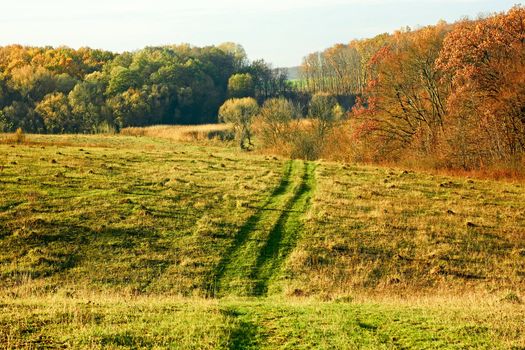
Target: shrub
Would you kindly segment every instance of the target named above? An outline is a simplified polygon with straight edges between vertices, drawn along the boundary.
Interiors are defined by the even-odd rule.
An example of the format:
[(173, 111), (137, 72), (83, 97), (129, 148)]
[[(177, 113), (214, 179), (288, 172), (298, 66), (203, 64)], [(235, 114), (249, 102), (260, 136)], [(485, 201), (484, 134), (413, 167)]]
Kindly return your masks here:
[(24, 132), (23, 132), (22, 128), (17, 128), (17, 129), (14, 135), (14, 141), (17, 143), (21, 143), (25, 142), (26, 137)]
[(306, 129), (300, 129), (295, 132), (292, 141), (292, 145), (290, 155), (291, 158), (296, 158), (308, 160), (313, 160), (318, 159), (321, 151), (322, 146), (319, 142), (318, 138), (311, 128)]
[(263, 147), (268, 151), (290, 157), (309, 160), (315, 160), (322, 156), (329, 156), (327, 152), (335, 151), (342, 152), (341, 147), (335, 147), (331, 144), (346, 136), (333, 137), (335, 126), (343, 117), (344, 111), (333, 96), (326, 94), (315, 94), (309, 105), (309, 118), (301, 119), (301, 109), (288, 100), (281, 98), (270, 99), (265, 102), (259, 114), (256, 118), (255, 128), (262, 142)]

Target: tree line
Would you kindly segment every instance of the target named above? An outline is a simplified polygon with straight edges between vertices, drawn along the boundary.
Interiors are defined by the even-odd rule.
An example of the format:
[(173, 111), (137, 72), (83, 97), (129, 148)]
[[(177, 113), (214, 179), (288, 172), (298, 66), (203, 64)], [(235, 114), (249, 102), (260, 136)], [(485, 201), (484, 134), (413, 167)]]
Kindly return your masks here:
[(13, 131), (20, 128), (28, 132), (60, 133), (67, 132), (93, 133), (114, 130), (129, 126), (214, 123), (220, 120), (234, 122), (242, 148), (252, 148), (252, 131), (258, 132), (263, 146), (288, 155), (313, 159), (318, 157), (359, 161), (389, 161), (412, 160), (440, 167), (472, 169), (498, 164), (523, 167), (525, 148), (525, 8), (517, 5), (508, 11), (476, 19), (465, 19), (451, 24), (443, 22), (413, 30), (407, 27), (393, 33), (337, 45), (305, 57), (300, 68), (301, 80), (290, 82), (285, 70), (275, 69), (262, 60), (250, 62), (240, 44), (229, 43), (201, 48), (188, 45), (150, 47), (137, 51), (118, 54), (102, 50), (19, 46), (0, 47), (0, 131)]
[(158, 124), (196, 124), (217, 122), (218, 109), (227, 98), (248, 96), (256, 98), (260, 103), (270, 97), (286, 94), (289, 88), (285, 72), (272, 67), (262, 59), (250, 63), (243, 48), (235, 43), (225, 43), (217, 46), (197, 47), (187, 45), (148, 47), (138, 51), (118, 54), (106, 51), (87, 48), (73, 49), (66, 47), (29, 47), (14, 45), (0, 48), (0, 131), (9, 132), (20, 128), (27, 132), (44, 133), (88, 133), (105, 132), (129, 126), (144, 126)]
[(477, 168), (493, 164), (522, 165), (525, 148), (525, 30), (525, 9), (519, 5), (506, 12), (476, 19), (465, 19), (452, 24), (444, 22), (414, 30), (404, 28), (391, 34), (382, 34), (370, 39), (352, 41), (348, 44), (338, 44), (324, 51), (308, 55), (301, 66), (302, 76), (299, 88), (312, 94), (321, 92), (339, 96), (355, 96), (355, 101), (348, 116), (346, 140), (351, 146), (357, 160), (385, 161), (412, 158), (418, 161), (427, 160), (444, 167)]

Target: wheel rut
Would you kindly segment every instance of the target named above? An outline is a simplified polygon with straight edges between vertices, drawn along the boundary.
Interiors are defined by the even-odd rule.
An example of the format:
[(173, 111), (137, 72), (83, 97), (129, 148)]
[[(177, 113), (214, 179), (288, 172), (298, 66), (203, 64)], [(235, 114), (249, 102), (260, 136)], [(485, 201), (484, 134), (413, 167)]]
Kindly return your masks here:
[(234, 241), (217, 266), (208, 286), (208, 295), (216, 297), (228, 295), (249, 296), (262, 296), (268, 293), (268, 286), (280, 273), (282, 265), (295, 246), (302, 229), (302, 219), (309, 207), (315, 179), (314, 176), (315, 164), (301, 161), (291, 161), (287, 165), (280, 183), (263, 206), (256, 211), (239, 230)]
[(251, 277), (256, 282), (252, 294), (256, 296), (266, 295), (268, 292), (268, 286), (271, 281), (278, 276), (283, 263), (295, 247), (303, 226), (302, 220), (310, 205), (313, 188), (314, 174), (314, 165), (311, 163), (305, 163), (303, 176), (286, 208), (279, 217), (275, 225), (269, 234), (268, 238), (264, 245), (259, 252), (257, 259), (256, 264)]

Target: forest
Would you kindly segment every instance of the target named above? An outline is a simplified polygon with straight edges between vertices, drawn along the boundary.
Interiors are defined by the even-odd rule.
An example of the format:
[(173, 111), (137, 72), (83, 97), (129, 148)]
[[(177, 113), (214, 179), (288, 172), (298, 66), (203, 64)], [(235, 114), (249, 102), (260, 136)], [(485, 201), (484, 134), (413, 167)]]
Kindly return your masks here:
[(325, 50), (306, 55), (300, 68), (301, 79), (288, 81), (285, 69), (274, 69), (263, 60), (249, 61), (242, 46), (232, 43), (200, 48), (189, 45), (150, 47), (134, 52), (116, 53), (86, 48), (76, 50), (67, 48), (9, 46), (0, 48), (0, 129), (6, 133), (20, 129), (35, 133), (92, 133), (118, 131), (124, 127), (163, 124), (201, 124), (233, 120), (218, 114), (222, 104), (253, 98), (257, 106), (239, 129), (244, 136), (260, 132), (263, 147), (291, 156), (309, 159), (321, 158), (365, 162), (404, 161), (444, 168), (477, 169), (496, 165), (514, 169), (522, 167), (525, 142), (525, 8), (516, 6), (507, 12), (473, 19), (466, 19), (450, 24), (442, 21), (434, 25), (413, 29), (406, 27), (392, 33), (336, 45)]
[(129, 126), (144, 126), (158, 124), (200, 124), (217, 122), (217, 110), (226, 98), (246, 93), (261, 99), (284, 93), (287, 87), (285, 74), (262, 60), (248, 62), (243, 47), (232, 43), (225, 43), (215, 47), (195, 47), (188, 45), (149, 47), (135, 52), (115, 53), (87, 48), (73, 49), (65, 47), (26, 47), (15, 45), (0, 48), (0, 130), (7, 132), (22, 128), (25, 132), (42, 133), (93, 133), (113, 131)]
[(348, 121), (344, 132), (339, 131), (328, 147), (333, 151), (333, 143), (347, 144), (341, 153), (354, 159), (365, 161), (412, 160), (419, 163), (428, 162), (431, 166), (468, 169), (498, 166), (514, 168), (522, 166), (525, 147), (525, 9), (519, 5), (506, 12), (472, 20), (465, 19), (452, 24), (444, 22), (414, 30), (404, 28), (391, 34), (382, 34), (370, 39), (352, 41), (348, 44), (338, 44), (322, 52), (311, 53), (304, 60), (301, 68), (304, 78), (298, 87), (311, 93), (331, 94), (337, 97), (355, 96), (356, 102), (347, 114)]

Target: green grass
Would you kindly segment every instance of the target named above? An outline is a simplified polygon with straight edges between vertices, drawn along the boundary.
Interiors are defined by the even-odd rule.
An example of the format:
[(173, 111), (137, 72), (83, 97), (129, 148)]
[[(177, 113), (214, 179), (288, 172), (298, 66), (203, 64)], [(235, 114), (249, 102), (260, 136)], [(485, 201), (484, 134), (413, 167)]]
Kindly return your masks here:
[(525, 348), (525, 311), (523, 302), (525, 286), (525, 187), (519, 183), (444, 177), (393, 169), (322, 162), (289, 161), (240, 151), (217, 141), (185, 143), (168, 138), (113, 136), (52, 136), (28, 135), (25, 145), (0, 144), (0, 348), (72, 347), (77, 348), (190, 348), (199, 349), (290, 348), (376, 349), (407, 348), (516, 348)]
[(523, 312), (514, 308), (506, 306), (496, 308), (492, 307), (467, 305), (446, 307), (409, 305), (402, 303), (323, 303), (308, 301), (283, 301), (268, 299), (216, 299), (210, 300), (149, 297), (121, 298), (102, 296), (80, 299), (56, 297), (13, 299), (2, 302), (0, 318), (0, 342), (7, 348), (31, 347), (116, 348), (232, 349), (312, 349), (395, 349), (399, 348), (432, 349), (440, 348), (455, 349), (502, 349), (523, 346), (509, 340), (523, 332)]
[(269, 196), (281, 176), (283, 163), (261, 157), (231, 157), (231, 149), (173, 144), (161, 141), (136, 138), (117, 138), (118, 146), (106, 145), (106, 141), (115, 142), (112, 138), (91, 138), (91, 142), (100, 142), (102, 147), (68, 146), (37, 146), (1, 146), (5, 165), (0, 178), (2, 189), (0, 224), (3, 228), (0, 275), (5, 287), (18, 286), (22, 280), (31, 280), (51, 291), (68, 285), (102, 289), (125, 289), (131, 292), (159, 292), (173, 294), (204, 293), (205, 281), (236, 234), (237, 230), (255, 210), (258, 204)]
[(212, 287), (213, 295), (232, 295), (259, 296), (267, 294), (269, 282), (279, 277), (281, 266), (295, 246), (299, 232), (302, 228), (301, 219), (307, 209), (311, 195), (313, 176), (313, 164), (307, 164), (301, 161), (289, 161), (281, 182), (275, 189), (267, 202), (257, 210), (256, 214), (248, 219), (246, 225), (240, 229), (234, 243), (218, 265), (217, 270), (213, 278), (214, 283)]

